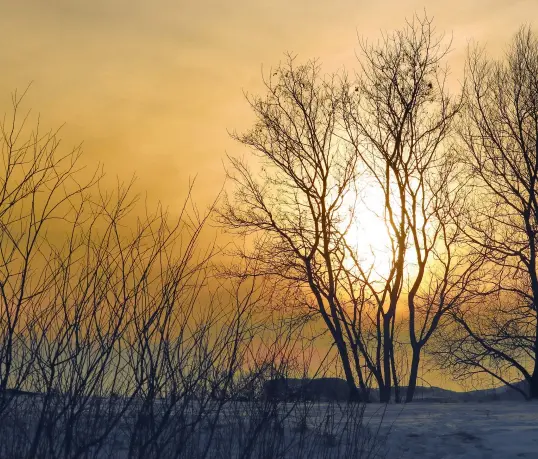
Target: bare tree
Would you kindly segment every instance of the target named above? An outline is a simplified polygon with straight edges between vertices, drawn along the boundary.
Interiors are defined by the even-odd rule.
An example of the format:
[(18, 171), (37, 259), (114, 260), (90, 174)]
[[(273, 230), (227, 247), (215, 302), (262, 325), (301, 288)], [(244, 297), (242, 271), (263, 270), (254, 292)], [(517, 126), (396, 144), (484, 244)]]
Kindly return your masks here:
[(467, 190), (472, 197), (469, 217), (465, 223), (464, 232), (475, 252), (481, 252), (488, 269), (488, 276), (484, 278), (481, 301), (457, 309), (453, 315), (455, 325), (448, 334), (446, 355), (450, 364), (460, 376), (475, 373), (492, 376), (497, 381), (513, 386), (523, 378), (528, 384), (530, 398), (538, 398), (538, 317), (537, 229), (538, 221), (537, 181), (538, 175), (538, 39), (530, 29), (524, 27), (516, 35), (504, 58), (498, 61), (488, 58), (482, 49), (470, 50), (467, 64), (468, 82), (465, 91), (466, 107), (461, 124), (461, 136), (470, 178)]
[[(249, 99), (258, 120), (252, 131), (235, 137), (260, 156), (263, 164), (259, 181), (244, 162), (232, 158), (232, 179), (236, 185), (235, 199), (226, 205), (221, 215), (224, 223), (246, 235), (255, 234), (256, 255), (265, 265), (265, 274), (278, 276), (308, 292), (305, 304), (322, 318), (338, 349), (346, 378), (351, 386), (358, 385), (366, 398), (368, 384), (373, 380), (380, 387), (380, 401), (390, 401), (394, 387), (398, 401), (400, 380), (397, 369), (403, 362), (396, 354), (396, 348), (405, 349), (405, 334), (411, 347), (406, 400), (412, 401), (422, 352), (444, 314), (464, 298), (464, 286), (477, 275), (478, 267), (461, 246), (462, 233), (456, 224), (464, 198), (460, 183), (456, 179), (461, 168), (452, 148), (453, 121), (461, 107), (461, 100), (450, 95), (446, 89), (447, 69), (441, 66), (449, 50), (442, 35), (437, 35), (429, 18), (417, 18), (404, 29), (386, 37), (376, 46), (362, 42), (363, 58), (357, 81), (352, 83), (346, 75), (321, 78), (316, 62), (297, 67), (292, 58), (266, 79), (267, 97)], [(381, 275), (375, 263), (368, 265), (350, 239), (350, 226), (369, 218), (356, 212), (361, 189), (364, 193), (380, 190), (382, 198), (378, 208), (385, 222), (389, 249), (389, 272)], [(397, 325), (397, 309), (406, 304), (408, 333), (403, 334)]]
[(11, 115), (5, 117), (0, 127), (2, 163), (0, 182), (0, 406), (0, 414), (9, 401), (8, 387), (22, 387), (37, 356), (28, 351), (28, 343), (21, 339), (21, 332), (27, 325), (32, 306), (40, 302), (45, 305), (45, 293), (54, 287), (58, 275), (50, 261), (54, 256), (54, 251), (48, 242), (59, 235), (54, 234), (51, 227), (53, 223), (57, 228), (69, 226), (68, 215), (74, 206), (82, 200), (89, 189), (96, 184), (99, 177), (97, 173), (85, 180), (81, 178), (79, 161), (80, 153), (78, 148), (65, 151), (59, 148), (59, 141), (55, 132), (41, 132), (39, 125), (30, 133), (27, 124), (28, 115), (19, 114), (22, 98), (15, 93), (12, 101), (13, 105)]
[(451, 147), (454, 119), (461, 106), (460, 100), (447, 92), (447, 69), (443, 63), (451, 44), (445, 44), (444, 36), (437, 34), (430, 19), (417, 17), (402, 30), (384, 36), (380, 43), (372, 45), (365, 41), (361, 42), (362, 52), (361, 67), (355, 91), (347, 92), (344, 119), (349, 138), (373, 184), (370, 189), (379, 189), (383, 198), (383, 214), (390, 242), (389, 253), (384, 256), (390, 259), (388, 272), (384, 276), (361, 267), (360, 259), (356, 261), (373, 308), (371, 324), (375, 331), (373, 346), (364, 346), (373, 356), (367, 360), (379, 384), (382, 400), (389, 401), (394, 383), (398, 400), (398, 376), (395, 371), (395, 341), (403, 338), (395, 335), (395, 321), (398, 308), (405, 307), (407, 315), (408, 335), (411, 351), (406, 401), (412, 402), (423, 348), (435, 331), (442, 316), (462, 298), (462, 285), (475, 270), (460, 248), (461, 233), (454, 222), (463, 198), (457, 178), (460, 167)]
[[(0, 451), (2, 457), (54, 458), (149, 457), (205, 458), (210, 457), (325, 457), (341, 446), (338, 458), (362, 455), (364, 443), (350, 438), (347, 431), (360, 432), (363, 411), (356, 406), (341, 414), (346, 427), (332, 426), (327, 443), (319, 449), (317, 431), (306, 429), (300, 434), (287, 428), (297, 407), (282, 400), (269, 400), (261, 390), (266, 378), (309, 375), (311, 341), (305, 340), (308, 322), (299, 317), (274, 318), (280, 302), (289, 300), (280, 292), (276, 294), (270, 278), (257, 276), (258, 267), (242, 266), (247, 272), (230, 280), (218, 275), (212, 260), (216, 252), (214, 243), (201, 243), (203, 229), (213, 209), (200, 214), (189, 193), (184, 206), (175, 215), (159, 206), (151, 209), (141, 207), (129, 184), (109, 193), (99, 180), (101, 175), (82, 172), (79, 149), (63, 151), (55, 133), (32, 132), (18, 117), (20, 99), (14, 97), (14, 117), (2, 125), (2, 190), (0, 205)], [(321, 430), (328, 419), (334, 419), (334, 405), (324, 418), (312, 413)], [(334, 440), (341, 434), (347, 440)]]
[[(346, 309), (350, 299), (342, 292), (341, 283), (348, 283), (346, 248), (343, 239), (350, 221), (348, 213), (351, 201), (356, 200), (357, 170), (357, 154), (342, 143), (341, 137), (344, 133), (341, 127), (342, 92), (348, 89), (335, 76), (321, 77), (319, 64), (313, 60), (304, 65), (296, 65), (294, 58), (290, 58), (276, 69), (264, 80), (267, 92), (266, 97), (248, 97), (257, 119), (253, 128), (245, 134), (233, 135), (239, 142), (249, 147), (261, 159), (261, 170), (253, 171), (243, 160), (231, 158), (230, 178), (235, 185), (234, 196), (226, 200), (221, 212), (221, 220), (227, 227), (252, 238), (255, 250), (241, 253), (245, 260), (257, 257), (261, 274), (275, 276), (303, 291), (302, 300), (297, 306), (315, 313), (323, 321), (335, 344), (352, 397), (358, 399), (357, 385), (365, 395), (366, 383), (362, 371), (355, 333), (348, 322)], [(353, 288), (354, 297), (361, 294)]]

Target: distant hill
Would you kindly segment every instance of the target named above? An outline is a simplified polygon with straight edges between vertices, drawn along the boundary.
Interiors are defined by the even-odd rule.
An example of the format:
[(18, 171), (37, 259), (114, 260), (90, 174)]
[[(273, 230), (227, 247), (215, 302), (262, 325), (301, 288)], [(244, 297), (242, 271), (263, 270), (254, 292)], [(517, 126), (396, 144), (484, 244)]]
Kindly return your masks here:
[(349, 395), (349, 389), (345, 380), (338, 378), (316, 378), (312, 379), (302, 378), (279, 378), (267, 381), (264, 385), (263, 390), (264, 397), (268, 399), (279, 400), (300, 400), (323, 401), (344, 401), (348, 399)]
[[(278, 378), (266, 382), (263, 389), (264, 397), (269, 399), (290, 400), (335, 401), (344, 401), (348, 399), (349, 391), (346, 381), (340, 378), (316, 378), (312, 379), (302, 378)], [(520, 393), (507, 386), (498, 387), (493, 389), (476, 390), (463, 392), (459, 392), (432, 386), (430, 387), (417, 386), (414, 397), (414, 402), (436, 402), (440, 403), (463, 402), (477, 402), (499, 400), (519, 400), (523, 398)], [(370, 394), (370, 402), (379, 402), (379, 395), (377, 389), (371, 389)], [(527, 391), (527, 383), (523, 381), (515, 385)], [(404, 399), (407, 386), (400, 386), (400, 394)]]

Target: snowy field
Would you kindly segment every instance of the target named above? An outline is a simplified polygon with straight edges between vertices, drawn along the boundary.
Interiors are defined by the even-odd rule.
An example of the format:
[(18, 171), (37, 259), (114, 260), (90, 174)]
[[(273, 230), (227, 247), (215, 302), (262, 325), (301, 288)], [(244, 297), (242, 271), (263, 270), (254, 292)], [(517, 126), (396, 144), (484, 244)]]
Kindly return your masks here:
[(426, 459), (431, 458), (441, 459), (458, 458), (502, 459), (521, 458), (538, 458), (538, 403), (520, 402), (457, 403), (417, 403), (406, 405), (389, 405), (386, 409), (379, 406), (371, 405), (366, 408), (365, 420), (373, 430), (383, 418), (380, 434), (389, 459), (404, 458)]
[[(459, 402), (445, 403), (421, 401), (406, 405), (390, 405), (370, 404), (366, 406), (328, 403), (269, 404), (238, 402), (227, 405), (218, 415), (208, 414), (197, 423), (192, 423), (198, 416), (200, 405), (189, 402), (186, 411), (173, 413), (164, 427), (158, 429), (159, 435), (152, 440), (153, 423), (142, 424), (138, 406), (134, 405), (119, 418), (102, 442), (94, 442), (106, 427), (107, 417), (97, 417), (88, 412), (77, 418), (75, 424), (66, 429), (61, 417), (43, 434), (39, 444), (40, 457), (84, 457), (98, 459), (159, 458), (204, 459), (268, 459), (272, 458), (293, 459), (451, 459), (455, 458), (484, 459), (538, 458), (538, 403), (520, 401)], [(0, 421), (0, 458), (37, 457), (27, 449), (36, 432), (35, 420), (39, 418), (40, 401), (33, 397), (20, 399)], [(83, 455), (72, 454), (90, 442)], [(66, 444), (68, 430), (71, 444)]]

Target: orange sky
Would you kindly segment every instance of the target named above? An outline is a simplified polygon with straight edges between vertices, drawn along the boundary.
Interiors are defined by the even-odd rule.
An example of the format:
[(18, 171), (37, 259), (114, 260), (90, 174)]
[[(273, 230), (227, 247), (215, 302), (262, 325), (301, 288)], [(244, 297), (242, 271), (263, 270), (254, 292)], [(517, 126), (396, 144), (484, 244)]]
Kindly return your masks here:
[(188, 177), (198, 174), (197, 197), (206, 202), (219, 191), (223, 178), (222, 162), (224, 154), (239, 152), (238, 146), (228, 138), (227, 130), (247, 128), (251, 119), (242, 91), (260, 91), (260, 67), (278, 63), (286, 50), (296, 53), (303, 59), (319, 56), (328, 71), (344, 65), (351, 70), (356, 65), (357, 33), (375, 38), (380, 30), (401, 27), (405, 18), (424, 8), (435, 17), (437, 28), (454, 34), (454, 51), (449, 59), (455, 76), (459, 74), (466, 43), (472, 38), (486, 43), (493, 52), (497, 51), (524, 22), (538, 16), (538, 0), (378, 0), (374, 1), (354, 0), (238, 0), (232, 1), (194, 0), (0, 0), (0, 66), (0, 102), (5, 113), (10, 91), (34, 81), (26, 106), (42, 113), (44, 125), (53, 126), (66, 122), (63, 136), (70, 145), (84, 140), (85, 162), (104, 162), (109, 175), (129, 178), (134, 172), (139, 178), (139, 190), (147, 189), (151, 196), (173, 206), (184, 194)]
[[(189, 0), (0, 0), (0, 104), (3, 112), (8, 111), (9, 93), (16, 88), (22, 89), (34, 81), (25, 106), (41, 113), (44, 126), (55, 127), (65, 122), (62, 136), (70, 146), (84, 141), (85, 161), (91, 165), (103, 162), (109, 175), (127, 180), (135, 173), (139, 178), (138, 191), (147, 190), (151, 199), (159, 199), (173, 208), (184, 198), (188, 178), (198, 174), (196, 197), (202, 204), (211, 201), (221, 188), (224, 178), (222, 162), (226, 152), (236, 154), (241, 150), (229, 137), (227, 130), (247, 128), (252, 119), (242, 91), (261, 91), (261, 68), (277, 64), (286, 50), (298, 54), (300, 59), (319, 57), (328, 71), (344, 66), (350, 70), (356, 67), (357, 34), (376, 39), (380, 31), (403, 27), (405, 18), (426, 8), (439, 30), (454, 35), (454, 50), (449, 59), (455, 81), (461, 74), (466, 45), (471, 39), (486, 44), (492, 53), (498, 53), (520, 26), (538, 16), (538, 0), (264, 0)], [(455, 387), (444, 379), (440, 385)]]

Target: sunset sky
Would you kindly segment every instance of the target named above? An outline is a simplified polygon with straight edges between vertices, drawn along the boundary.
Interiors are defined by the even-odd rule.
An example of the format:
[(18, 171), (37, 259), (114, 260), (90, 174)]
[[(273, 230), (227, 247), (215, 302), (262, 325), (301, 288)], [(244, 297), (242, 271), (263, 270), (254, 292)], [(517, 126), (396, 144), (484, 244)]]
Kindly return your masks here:
[(382, 30), (391, 30), (402, 26), (406, 17), (426, 9), (439, 30), (454, 35), (454, 51), (449, 58), (454, 76), (460, 75), (466, 44), (472, 39), (487, 44), (492, 53), (499, 52), (519, 26), (538, 16), (538, 0), (379, 0), (375, 1), (351, 0), (194, 1), (176, 0), (0, 0), (0, 29), (2, 36), (0, 86), (0, 100), (5, 113), (11, 90), (33, 83), (25, 107), (41, 113), (44, 125), (51, 127), (64, 123), (63, 137), (68, 144), (83, 142), (87, 163), (104, 162), (109, 175), (128, 179), (133, 173), (139, 177), (138, 190), (147, 190), (150, 196), (173, 206), (184, 194), (188, 177), (198, 176), (197, 197), (206, 202), (217, 194), (224, 178), (222, 161), (226, 153), (239, 153), (239, 147), (229, 138), (228, 131), (245, 129), (252, 120), (242, 91), (258, 92), (261, 88), (261, 69), (277, 64), (286, 50), (298, 54), (300, 59), (319, 57), (328, 71), (344, 66), (350, 70), (356, 67), (357, 34), (375, 39)]
[[(0, 104), (2, 113), (10, 113), (10, 95), (16, 89), (22, 91), (32, 83), (24, 105), (36, 116), (41, 113), (41, 124), (48, 129), (64, 125), (61, 136), (68, 147), (82, 143), (85, 154), (84, 162), (92, 169), (103, 163), (108, 177), (128, 181), (135, 174), (138, 178), (135, 191), (148, 194), (151, 201), (160, 200), (174, 212), (184, 200), (190, 178), (198, 177), (194, 197), (201, 207), (215, 200), (224, 183), (226, 154), (241, 155), (245, 151), (228, 135), (232, 130), (244, 131), (252, 124), (253, 117), (244, 94), (263, 92), (262, 73), (283, 60), (286, 52), (297, 54), (299, 60), (318, 58), (327, 72), (345, 68), (350, 72), (358, 68), (358, 36), (376, 41), (382, 32), (403, 28), (406, 18), (426, 12), (438, 31), (453, 37), (453, 50), (448, 58), (454, 92), (462, 75), (467, 45), (474, 43), (485, 45), (490, 53), (498, 56), (519, 27), (538, 17), (538, 0), (234, 0), (0, 0)], [(437, 375), (434, 379), (441, 386), (455, 388), (460, 386)], [(375, 227), (369, 219), (370, 233), (382, 233), (385, 226)]]

